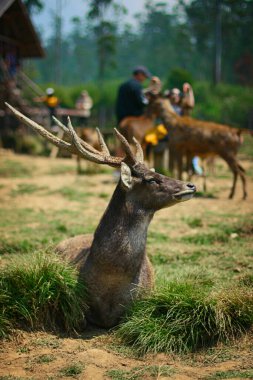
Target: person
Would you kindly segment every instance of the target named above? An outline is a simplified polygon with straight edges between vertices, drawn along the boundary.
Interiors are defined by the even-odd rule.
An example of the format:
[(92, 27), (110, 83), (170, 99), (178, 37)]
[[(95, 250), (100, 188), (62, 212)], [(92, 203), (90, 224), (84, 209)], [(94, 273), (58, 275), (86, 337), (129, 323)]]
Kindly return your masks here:
[(87, 122), (91, 114), (91, 109), (93, 105), (93, 103), (92, 99), (89, 94), (88, 91), (85, 90), (81, 92), (81, 93), (77, 100), (75, 105), (76, 109), (81, 111), (81, 113), (78, 121), (80, 122), (78, 123), (85, 125), (83, 126), (87, 126)]
[(52, 120), (52, 116), (56, 116), (57, 110), (58, 104), (59, 106), (59, 101), (58, 97), (55, 96), (55, 92), (53, 88), (47, 88), (46, 92), (46, 96), (44, 100), (45, 104), (46, 104), (49, 111), (50, 117)]
[(193, 90), (190, 84), (186, 82), (186, 83), (183, 84), (183, 91), (181, 92), (178, 88), (174, 88), (171, 90), (166, 90), (165, 92), (165, 96), (169, 99), (172, 106), (175, 112), (180, 116), (189, 116), (193, 108), (194, 108), (195, 102)]
[(49, 112), (50, 120), (50, 126), (52, 127), (51, 122), (52, 124), (52, 119), (53, 115), (55, 118), (57, 114), (57, 108), (59, 104), (59, 100), (57, 96), (55, 96), (55, 92), (53, 88), (47, 88), (46, 91), (46, 95), (41, 97), (38, 97), (34, 98), (34, 101), (39, 102), (43, 102), (47, 107)]
[(149, 103), (143, 92), (142, 88), (142, 84), (146, 79), (151, 77), (151, 74), (145, 66), (138, 66), (133, 69), (132, 78), (122, 84), (119, 88), (116, 101), (116, 114), (118, 125), (125, 117), (132, 116), (141, 116), (144, 112), (145, 106)]
[[(175, 112), (180, 116), (189, 116), (193, 108), (194, 108), (195, 102), (193, 90), (190, 84), (186, 82), (186, 83), (183, 84), (183, 90), (182, 94), (178, 88), (173, 88), (172, 90), (165, 92), (165, 96), (167, 96)], [(200, 161), (198, 156), (194, 156), (192, 159), (192, 168), (194, 172), (195, 173), (199, 175), (203, 175), (203, 170), (200, 165)]]

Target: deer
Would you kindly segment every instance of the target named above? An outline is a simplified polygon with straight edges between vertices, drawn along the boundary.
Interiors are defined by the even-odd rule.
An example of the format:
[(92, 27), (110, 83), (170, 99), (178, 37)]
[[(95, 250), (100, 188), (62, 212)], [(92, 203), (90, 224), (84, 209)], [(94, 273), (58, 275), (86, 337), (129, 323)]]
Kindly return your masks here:
[(81, 281), (86, 283), (88, 294), (87, 302), (89, 307), (86, 318), (89, 323), (105, 328), (110, 328), (118, 324), (126, 311), (126, 307), (135, 299), (150, 291), (154, 284), (154, 275), (152, 267), (146, 252), (146, 244), (148, 227), (156, 211), (166, 208), (191, 199), (196, 191), (195, 185), (161, 175), (149, 169), (144, 163), (141, 145), (134, 139), (136, 150), (135, 154), (126, 139), (115, 128), (115, 132), (125, 151), (125, 157), (112, 157), (98, 128), (97, 131), (100, 150), (96, 149), (78, 137), (69, 118), (65, 132), (70, 138), (70, 143), (58, 138), (43, 127), (30, 119), (8, 104), (7, 105), (17, 118), (37, 132), (47, 140), (58, 147), (63, 148), (88, 160), (103, 165), (108, 165), (115, 168), (120, 168), (120, 178), (110, 201), (95, 231), (94, 236), (80, 235), (68, 239), (60, 243), (56, 248), (56, 252), (68, 260), (77, 267)]
[[(245, 171), (237, 159), (237, 154), (242, 142), (241, 134), (242, 130), (225, 125), (211, 122), (198, 120), (187, 116), (179, 116), (171, 112), (167, 100), (163, 98), (161, 94), (153, 94), (150, 92), (148, 96), (152, 112), (161, 118), (169, 133), (169, 142), (178, 153), (181, 158), (184, 154), (187, 157), (192, 157), (196, 155), (200, 157), (215, 156), (220, 156), (227, 164), (233, 174), (233, 181), (229, 196), (230, 200), (234, 197), (238, 174), (241, 180), (243, 192), (243, 199), (247, 199), (246, 180)], [(181, 178), (182, 168), (182, 163), (179, 159), (179, 179)]]

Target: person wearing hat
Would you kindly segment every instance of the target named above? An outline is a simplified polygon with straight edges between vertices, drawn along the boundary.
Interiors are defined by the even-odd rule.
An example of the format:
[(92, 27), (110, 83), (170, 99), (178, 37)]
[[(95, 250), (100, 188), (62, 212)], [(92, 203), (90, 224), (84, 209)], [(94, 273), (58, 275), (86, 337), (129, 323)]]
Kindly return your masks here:
[(132, 78), (131, 78), (120, 86), (118, 91), (116, 103), (116, 113), (118, 125), (125, 117), (132, 116), (139, 116), (144, 113), (144, 109), (148, 102), (148, 101), (143, 93), (142, 84), (146, 79), (151, 77), (151, 75), (147, 68), (143, 66), (138, 66), (134, 68), (132, 74)]

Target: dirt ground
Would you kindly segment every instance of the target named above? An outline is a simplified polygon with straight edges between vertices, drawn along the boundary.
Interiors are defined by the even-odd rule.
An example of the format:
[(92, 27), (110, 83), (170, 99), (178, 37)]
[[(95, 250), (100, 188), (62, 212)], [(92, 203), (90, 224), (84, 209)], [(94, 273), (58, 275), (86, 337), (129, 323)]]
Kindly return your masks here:
[[(112, 333), (107, 331), (90, 329), (80, 336), (76, 337), (66, 337), (45, 332), (30, 332), (18, 331), (11, 339), (2, 341), (0, 345), (0, 379), (18, 379), (22, 378), (39, 379), (66, 379), (71, 376), (80, 379), (90, 380), (111, 379), (173, 379), (184, 380), (225, 378), (218, 375), (219, 372), (227, 372), (227, 378), (253, 378), (253, 336), (248, 334), (229, 346), (221, 346), (194, 354), (183, 356), (159, 354), (139, 358), (134, 356), (133, 352), (121, 346)], [(53, 159), (13, 155), (2, 152), (0, 156), (0, 161), (7, 160), (20, 163), (32, 170), (32, 176), (22, 177), (1, 177), (0, 188), (1, 209), (3, 209), (31, 207), (35, 210), (49, 210), (54, 213), (63, 208), (81, 212), (83, 217), (89, 219), (92, 226), (97, 224), (106, 206), (115, 185), (112, 173), (98, 174), (78, 177), (75, 173), (75, 161), (70, 159)], [(215, 194), (215, 197), (199, 197), (171, 208), (158, 212), (152, 223), (154, 227), (164, 220), (173, 221), (173, 229), (166, 231), (166, 226), (160, 225), (171, 238), (176, 238), (184, 234), (184, 226), (180, 221), (184, 218), (201, 215), (206, 211), (219, 214), (236, 214), (243, 215), (253, 211), (253, 179), (252, 175), (248, 179), (248, 199), (243, 202), (241, 185), (238, 180), (236, 195), (234, 200), (228, 200), (229, 187), (232, 182), (231, 175), (219, 160), (217, 164), (224, 175), (208, 177), (208, 194)], [(64, 186), (74, 187), (82, 185), (85, 191), (94, 193), (87, 204), (60, 197), (56, 190)], [(9, 195), (23, 182), (27, 184), (35, 184), (39, 188), (46, 188), (50, 190), (46, 197), (41, 195), (40, 191), (13, 197)], [(253, 169), (253, 163), (248, 160), (243, 160), (242, 164), (251, 173)], [(201, 178), (195, 178), (191, 180), (201, 189)], [(252, 374), (247, 377), (245, 372), (250, 370)], [(65, 370), (73, 366), (72, 372)], [(60, 173), (61, 168), (65, 168), (64, 173)]]

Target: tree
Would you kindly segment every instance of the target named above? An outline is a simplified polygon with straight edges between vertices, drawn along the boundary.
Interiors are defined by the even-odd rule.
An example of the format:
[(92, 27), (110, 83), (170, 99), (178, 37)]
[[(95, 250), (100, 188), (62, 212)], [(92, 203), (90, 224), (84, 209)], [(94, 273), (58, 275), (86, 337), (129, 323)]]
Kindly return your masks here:
[(27, 9), (29, 14), (30, 14), (42, 11), (44, 5), (43, 1), (39, 0), (24, 0), (24, 5), (25, 5)]
[[(203, 69), (210, 78), (212, 70), (215, 73), (214, 78), (214, 82), (218, 82), (222, 79), (233, 80), (234, 74), (234, 65), (236, 61), (243, 53), (246, 47), (252, 47), (253, 43), (252, 25), (253, 21), (253, 0), (242, 0), (239, 2), (235, 0), (194, 0), (190, 2), (182, 0), (181, 3), (184, 7), (186, 14), (188, 24), (193, 37), (196, 54), (201, 53), (199, 64), (203, 63)], [(210, 66), (210, 56), (212, 64)]]
[(124, 9), (113, 2), (113, 0), (91, 0), (88, 15), (89, 20), (93, 23), (93, 30), (96, 37), (98, 60), (98, 77), (101, 84), (104, 80), (106, 68), (115, 65), (114, 58), (116, 51), (116, 38), (117, 24), (109, 19), (106, 19), (106, 14), (109, 9), (113, 7), (116, 12), (124, 11)]

